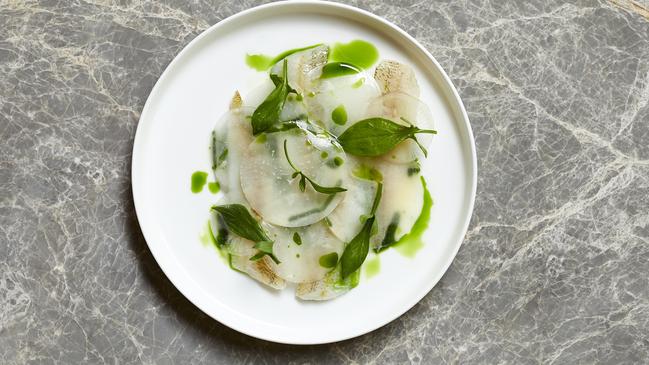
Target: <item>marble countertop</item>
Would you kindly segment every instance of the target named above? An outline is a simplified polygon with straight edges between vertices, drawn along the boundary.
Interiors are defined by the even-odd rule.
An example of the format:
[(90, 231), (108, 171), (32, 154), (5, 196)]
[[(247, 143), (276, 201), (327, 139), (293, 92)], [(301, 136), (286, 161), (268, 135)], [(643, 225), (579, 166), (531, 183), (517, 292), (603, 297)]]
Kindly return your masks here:
[(130, 189), (130, 155), (139, 115), (152, 86), (171, 59), (198, 33), (229, 15), (256, 5), (257, 1), (127, 1), (4, 1), (0, 1), (0, 342), (0, 364), (46, 363), (193, 363), (415, 363), (503, 363), (520, 364), (641, 363), (649, 359), (649, 1), (464, 0), (460, 1), (350, 1), (398, 24), (426, 46), (448, 72), (465, 102), (476, 137), (480, 173), (474, 216), (465, 241), (454, 263), (438, 285), (403, 317), (366, 336), (332, 345), (296, 347), (270, 343), (246, 337), (213, 321), (188, 302), (159, 270), (137, 226)]

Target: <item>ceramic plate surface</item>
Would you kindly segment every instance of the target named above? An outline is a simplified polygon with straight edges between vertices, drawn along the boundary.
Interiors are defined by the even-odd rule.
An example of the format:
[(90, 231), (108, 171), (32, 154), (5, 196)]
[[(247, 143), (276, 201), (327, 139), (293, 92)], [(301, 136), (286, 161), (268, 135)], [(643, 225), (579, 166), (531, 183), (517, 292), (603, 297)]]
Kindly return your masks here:
[[(261, 339), (290, 344), (312, 344), (334, 342), (358, 336), (378, 328), (400, 316), (425, 296), (440, 279), (454, 258), (466, 232), (475, 199), (477, 169), (474, 142), (468, 119), (458, 94), (445, 73), (431, 55), (411, 37), (391, 23), (362, 10), (334, 3), (293, 1), (265, 5), (245, 11), (220, 22), (197, 37), (172, 61), (151, 92), (140, 118), (134, 145), (132, 167), (132, 187), (138, 220), (149, 247), (159, 265), (177, 288), (194, 304), (216, 320), (236, 330)], [(245, 53), (276, 54), (284, 50), (316, 43), (347, 42), (354, 39), (362, 39), (373, 43), (379, 50), (381, 59), (392, 59), (411, 65), (415, 70), (421, 89), (421, 98), (432, 110), (438, 135), (429, 149), (429, 157), (423, 164), (423, 172), (434, 200), (429, 228), (424, 237), (426, 244), (414, 258), (408, 258), (391, 249), (381, 254), (381, 271), (371, 279), (362, 276), (359, 286), (342, 297), (326, 302), (304, 302), (296, 299), (292, 289), (277, 292), (267, 289), (252, 279), (228, 268), (214, 248), (202, 244), (199, 238), (209, 217), (209, 208), (218, 197), (208, 192), (193, 195), (190, 190), (190, 176), (195, 170), (211, 171), (208, 148), (211, 130), (227, 108), (234, 90), (250, 91), (264, 75), (247, 67), (244, 61)]]

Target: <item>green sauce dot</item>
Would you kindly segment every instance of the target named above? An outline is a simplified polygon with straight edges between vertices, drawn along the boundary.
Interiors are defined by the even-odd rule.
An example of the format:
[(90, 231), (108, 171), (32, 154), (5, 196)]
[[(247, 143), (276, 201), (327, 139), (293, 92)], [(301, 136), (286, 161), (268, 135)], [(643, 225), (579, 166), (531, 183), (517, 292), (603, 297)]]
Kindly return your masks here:
[(344, 125), (347, 121), (348, 118), (345, 107), (342, 104), (338, 106), (332, 111), (331, 119), (332, 117), (333, 122), (339, 125)]
[(338, 261), (338, 253), (334, 252), (324, 255), (319, 258), (319, 265), (325, 268), (331, 268), (335, 267)]
[(328, 157), (328, 153), (326, 151), (322, 151), (320, 155), (320, 156), (322, 159), (326, 159)]
[(265, 143), (267, 140), (267, 135), (264, 133), (263, 133), (256, 137), (255, 141), (258, 143)]
[(194, 193), (200, 193), (203, 189), (204, 185), (206, 184), (208, 175), (206, 172), (201, 171), (197, 171), (192, 174), (191, 179), (191, 191)]
[(343, 159), (337, 156), (338, 157), (335, 157), (333, 161), (336, 166), (340, 166), (343, 165), (344, 161)]
[(211, 193), (215, 194), (219, 192), (220, 190), (220, 186), (219, 182), (209, 182), (208, 184), (208, 188)]

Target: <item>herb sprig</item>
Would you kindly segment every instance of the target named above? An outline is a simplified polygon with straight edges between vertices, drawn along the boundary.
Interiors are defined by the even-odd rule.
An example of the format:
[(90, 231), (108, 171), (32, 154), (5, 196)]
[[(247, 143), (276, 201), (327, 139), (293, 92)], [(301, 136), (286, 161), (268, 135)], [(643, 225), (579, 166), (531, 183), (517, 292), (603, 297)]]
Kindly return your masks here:
[(271, 92), (261, 104), (255, 110), (251, 118), (251, 122), (253, 130), (253, 135), (255, 136), (267, 130), (280, 121), (280, 115), (286, 101), (288, 94), (293, 89), (289, 87), (288, 82), (287, 60), (284, 58), (283, 67), (283, 77), (276, 76), (271, 78), (276, 85), (275, 89)]
[(252, 216), (246, 207), (240, 204), (230, 204), (226, 205), (215, 205), (210, 208), (219, 214), (228, 230), (241, 237), (249, 240), (255, 242), (255, 248), (260, 251), (249, 259), (255, 261), (260, 259), (267, 255), (277, 264), (281, 263), (274, 254), (272, 250), (273, 246), (273, 242), (268, 236), (264, 230)]
[(376, 193), (370, 213), (370, 215), (365, 221), (360, 231), (346, 246), (340, 260), (341, 264), (341, 274), (343, 279), (356, 271), (364, 263), (369, 251), (369, 243), (375, 219), (375, 214), (381, 199), (383, 184), (378, 182)]
[(407, 126), (398, 124), (388, 119), (378, 117), (361, 120), (350, 127), (341, 134), (338, 139), (344, 150), (348, 153), (359, 156), (370, 157), (374, 157), (382, 155), (390, 151), (403, 141), (409, 139), (415, 141), (426, 157), (428, 152), (419, 142), (416, 137), (416, 134), (424, 133), (429, 134), (437, 134), (436, 130), (422, 129), (415, 126), (407, 120), (403, 118), (400, 119), (411, 125)]
[(287, 148), (287, 140), (284, 140), (283, 146), (286, 159), (289, 164), (294, 171), (291, 176), (293, 180), (300, 175), (300, 179), (298, 184), (301, 191), (304, 192), (306, 188), (306, 182), (308, 181), (314, 190), (320, 193), (325, 194), (334, 194), (342, 192), (347, 191), (347, 189), (340, 187), (325, 187), (318, 184), (308, 177), (300, 170), (294, 165), (290, 159)]

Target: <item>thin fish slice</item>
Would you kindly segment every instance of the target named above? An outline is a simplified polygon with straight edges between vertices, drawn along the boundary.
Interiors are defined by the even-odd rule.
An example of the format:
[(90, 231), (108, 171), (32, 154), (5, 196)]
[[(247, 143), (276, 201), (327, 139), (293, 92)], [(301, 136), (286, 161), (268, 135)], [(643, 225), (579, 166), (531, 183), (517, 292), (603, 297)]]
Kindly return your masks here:
[(295, 295), (298, 299), (313, 301), (321, 301), (333, 299), (342, 295), (354, 288), (357, 284), (357, 277), (353, 277), (353, 275), (344, 280), (341, 280), (340, 267), (337, 267), (335, 270), (331, 271), (322, 279), (317, 281), (299, 284), (296, 289)]
[(383, 188), (382, 197), (376, 213), (376, 219), (378, 230), (376, 234), (371, 237), (371, 242), (375, 246), (392, 241), (396, 242), (411, 230), (420, 213), (423, 206), (423, 188), (418, 170), (416, 165), (393, 164), (380, 160), (376, 160), (375, 168), (381, 172), (383, 177)]
[[(329, 46), (322, 45), (317, 47), (292, 54), (285, 59), (289, 62), (287, 65), (289, 81), (289, 85), (298, 92), (303, 94), (309, 90), (314, 80), (314, 75), (312, 71), (316, 69), (321, 69), (327, 62), (328, 58)], [(270, 73), (282, 76), (283, 60), (273, 66)]]
[(382, 94), (387, 94), (393, 92), (402, 92), (418, 98), (420, 94), (420, 90), (414, 71), (410, 66), (391, 60), (383, 60), (377, 67), (374, 74), (374, 78), (378, 84)]
[(256, 261), (252, 261), (246, 256), (240, 256), (230, 255), (230, 263), (233, 268), (249, 275), (249, 276), (265, 285), (278, 290), (284, 289), (286, 286), (286, 281), (275, 274), (271, 265), (273, 262), (267, 255), (261, 259)]

